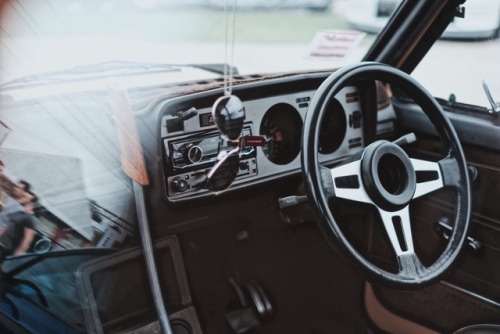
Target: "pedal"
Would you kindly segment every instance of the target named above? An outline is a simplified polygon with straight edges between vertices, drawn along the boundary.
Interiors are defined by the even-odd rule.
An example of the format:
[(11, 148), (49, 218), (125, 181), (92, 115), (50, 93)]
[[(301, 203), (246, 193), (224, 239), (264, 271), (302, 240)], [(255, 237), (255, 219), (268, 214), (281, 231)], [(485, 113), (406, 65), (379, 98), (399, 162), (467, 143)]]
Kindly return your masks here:
[(261, 325), (255, 314), (253, 309), (249, 307), (247, 308), (239, 309), (231, 311), (226, 314), (226, 319), (234, 333), (239, 334), (247, 333), (249, 331)]

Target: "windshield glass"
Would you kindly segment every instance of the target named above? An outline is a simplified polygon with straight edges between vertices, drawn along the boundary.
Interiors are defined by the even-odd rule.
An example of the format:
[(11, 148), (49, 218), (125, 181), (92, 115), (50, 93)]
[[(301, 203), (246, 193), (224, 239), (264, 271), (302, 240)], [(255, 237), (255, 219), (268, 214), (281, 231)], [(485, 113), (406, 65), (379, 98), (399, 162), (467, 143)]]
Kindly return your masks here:
[[(267, 73), (336, 68), (349, 63), (359, 61), (401, 1), (397, 0), (348, 1), (344, 0), (278, 1), (239, 1), (234, 11), (230, 1), (216, 0), (165, 1), (159, 0), (99, 1), (23, 0), (19, 1), (2, 1), (0, 42), (0, 84), (34, 74), (111, 61), (141, 62), (157, 64), (230, 64), (235, 66), (239, 74)], [(460, 101), (489, 107), (481, 86), (482, 79), (487, 79), (493, 93), (500, 91), (500, 84), (493, 65), (500, 48), (497, 36), (500, 23), (500, 3), (496, 0), (478, 0), (466, 2), (465, 18), (455, 18), (432, 51), (414, 73), (434, 95), (446, 99), (453, 93)], [(167, 82), (216, 77), (213, 72), (162, 70), (157, 69), (156, 82)], [(331, 38), (341, 39), (347, 36), (349, 41), (343, 44), (331, 43)], [(106, 73), (114, 75), (131, 71), (125, 67)], [(67, 78), (60, 73), (44, 80), (56, 81)], [(443, 82), (434, 80), (433, 72), (440, 70)], [(332, 32), (347, 31), (356, 35), (332, 35)], [(471, 85), (457, 85), (465, 76)], [(132, 85), (141, 85), (141, 78), (135, 78)]]
[[(500, 29), (500, 0), (475, 0), (466, 2), (463, 7), (463, 17), (456, 17), (447, 28), (441, 39), (437, 41), (414, 72), (414, 76), (430, 91), (436, 96), (446, 99), (491, 108), (491, 104), (488, 100), (482, 85), (483, 79), (487, 82), (490, 90), (498, 102), (500, 98), (500, 72), (497, 65), (500, 48), (500, 39), (498, 38)], [(439, 73), (439, 81), (431, 73), (433, 72)]]
[(330, 68), (361, 59), (364, 50), (373, 40), (373, 35), (363, 39), (361, 48), (353, 48), (365, 35), (358, 33), (336, 50), (322, 44), (311, 45), (316, 34), (322, 32), (351, 29), (343, 14), (344, 2), (330, 0), (265, 2), (261, 1), (239, 1), (234, 12), (231, 0), (226, 11), (224, 1), (95, 1), (25, 0), (21, 1), (8, 1), (2, 12), (2, 82), (24, 75), (71, 67), (78, 65), (120, 60), (175, 64), (193, 64), (230, 63), (237, 67), (239, 74)]

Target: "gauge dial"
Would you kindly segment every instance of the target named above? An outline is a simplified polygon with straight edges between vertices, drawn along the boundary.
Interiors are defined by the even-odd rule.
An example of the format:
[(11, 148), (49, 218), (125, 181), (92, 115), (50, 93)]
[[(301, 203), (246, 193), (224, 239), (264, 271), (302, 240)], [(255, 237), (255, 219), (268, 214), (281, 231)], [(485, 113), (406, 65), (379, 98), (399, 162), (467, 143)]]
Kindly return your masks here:
[(263, 151), (267, 158), (272, 162), (279, 165), (284, 165), (293, 161), (298, 155), (300, 151), (300, 142), (302, 127), (302, 119), (296, 109), (289, 104), (281, 103), (270, 108), (264, 115), (260, 128), (260, 134), (267, 136), (270, 139), (267, 145), (263, 147)]
[(323, 154), (329, 154), (335, 152), (342, 144), (346, 134), (347, 124), (344, 108), (340, 102), (336, 99), (332, 99), (327, 106), (325, 113), (321, 122), (321, 125), (319, 137), (319, 152)]

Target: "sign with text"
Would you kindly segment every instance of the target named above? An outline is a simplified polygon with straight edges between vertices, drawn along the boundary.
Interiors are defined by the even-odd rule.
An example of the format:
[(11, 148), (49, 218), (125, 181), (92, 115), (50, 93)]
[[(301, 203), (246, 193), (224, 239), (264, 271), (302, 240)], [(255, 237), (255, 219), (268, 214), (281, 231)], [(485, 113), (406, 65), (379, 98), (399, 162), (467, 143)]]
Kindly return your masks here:
[(312, 41), (307, 56), (309, 58), (320, 59), (332, 61), (336, 61), (341, 60), (347, 56), (360, 42), (366, 34), (358, 31), (347, 31), (325, 30), (317, 32)]

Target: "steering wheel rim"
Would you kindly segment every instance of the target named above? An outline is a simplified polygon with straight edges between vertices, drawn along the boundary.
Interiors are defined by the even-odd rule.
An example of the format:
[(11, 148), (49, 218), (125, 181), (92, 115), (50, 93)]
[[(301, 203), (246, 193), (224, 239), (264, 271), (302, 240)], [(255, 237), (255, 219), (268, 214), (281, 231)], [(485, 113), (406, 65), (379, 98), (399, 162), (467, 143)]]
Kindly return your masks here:
[[(417, 288), (434, 282), (443, 276), (455, 262), (466, 239), (468, 230), (471, 206), (469, 181), (466, 162), (458, 136), (436, 100), (428, 91), (409, 75), (391, 66), (373, 62), (362, 62), (339, 70), (330, 75), (318, 89), (312, 100), (305, 118), (302, 136), (301, 158), (303, 177), (309, 199), (315, 210), (317, 218), (329, 240), (333, 240), (343, 254), (373, 281), (389, 286), (406, 289)], [(353, 246), (342, 232), (329, 207), (328, 200), (339, 196), (336, 174), (343, 175), (336, 166), (331, 169), (321, 166), (318, 160), (319, 135), (322, 118), (325, 112), (327, 103), (344, 87), (365, 80), (379, 80), (402, 88), (422, 109), (432, 122), (440, 138), (447, 150), (447, 155), (433, 167), (438, 166), (438, 176), (443, 186), (456, 189), (456, 208), (453, 229), (445, 249), (436, 261), (428, 267), (424, 267), (414, 251), (411, 236), (411, 226), (404, 229), (405, 241), (409, 229), (410, 240), (406, 246), (411, 250), (401, 251), (391, 237), (391, 229), (387, 223), (399, 215), (404, 224), (409, 223), (409, 204), (412, 199), (426, 194), (434, 190), (419, 191), (423, 188), (410, 189), (410, 198), (407, 203), (392, 203), (390, 196), (386, 196), (389, 203), (384, 203), (376, 199), (374, 204), (375, 193), (385, 192), (382, 186), (372, 191), (374, 180), (361, 174), (362, 169), (365, 173), (367, 168), (359, 167), (360, 186), (362, 195), (368, 195), (370, 204), (375, 205), (379, 212), (396, 254), (399, 266), (399, 273), (392, 273), (380, 268), (362, 256)], [(358, 164), (370, 165), (388, 150), (399, 158), (405, 166), (403, 171), (409, 175), (413, 173), (407, 167), (407, 161), (417, 169), (433, 163), (405, 157), (398, 152), (393, 143), (378, 141), (341, 164), (351, 169)], [(394, 193), (394, 198), (399, 197), (400, 193)], [(372, 162), (366, 164), (365, 159)], [(362, 201), (356, 196), (356, 201)], [(383, 218), (387, 213), (389, 217)]]

